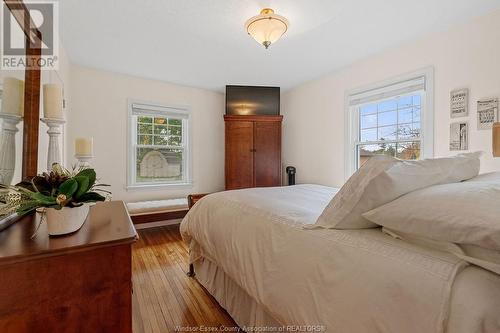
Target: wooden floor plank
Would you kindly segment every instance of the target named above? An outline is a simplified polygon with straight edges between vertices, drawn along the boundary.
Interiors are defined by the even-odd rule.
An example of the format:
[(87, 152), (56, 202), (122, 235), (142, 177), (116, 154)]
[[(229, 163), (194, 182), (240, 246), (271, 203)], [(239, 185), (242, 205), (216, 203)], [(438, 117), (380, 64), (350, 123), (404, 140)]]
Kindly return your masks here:
[(188, 250), (181, 237), (177, 226), (168, 226), (138, 230), (139, 240), (134, 244), (132, 257), (133, 283), (134, 292), (133, 299), (133, 325), (135, 333), (156, 333), (173, 332), (176, 326), (189, 327), (197, 327), (201, 326), (214, 327), (224, 326), (233, 327), (237, 326), (225, 310), (221, 308), (212, 296), (194, 279), (187, 277), (186, 273), (188, 269)]

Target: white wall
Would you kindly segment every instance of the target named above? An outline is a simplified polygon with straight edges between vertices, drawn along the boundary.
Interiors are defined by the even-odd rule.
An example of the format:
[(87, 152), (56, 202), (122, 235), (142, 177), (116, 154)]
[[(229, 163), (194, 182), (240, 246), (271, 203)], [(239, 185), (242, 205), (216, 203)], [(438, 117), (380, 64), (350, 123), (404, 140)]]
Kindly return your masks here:
[[(181, 197), (191, 193), (212, 192), (222, 190), (224, 186), (224, 125), (223, 121), (224, 103), (224, 96), (219, 93), (124, 75), (81, 67), (74, 65), (71, 71), (71, 102), (68, 108), (67, 145), (68, 162), (74, 163), (74, 138), (79, 137), (94, 137), (94, 158), (93, 164), (101, 182), (110, 184), (114, 199), (128, 201)], [(187, 188), (126, 190), (127, 142), (127, 98), (154, 102), (170, 105), (185, 105), (190, 107), (192, 114), (192, 155), (193, 187)]]
[(500, 96), (500, 10), (459, 26), (454, 27), (448, 31), (431, 34), (356, 63), (343, 70), (304, 84), (283, 94), (282, 99), (282, 108), (284, 116), (283, 143), (283, 160), (285, 165), (293, 165), (297, 167), (297, 182), (302, 183), (318, 183), (333, 186), (341, 186), (344, 181), (344, 98), (347, 91), (429, 66), (435, 67), (435, 135), (434, 152), (436, 157), (455, 154), (449, 151), (449, 97), (450, 91), (456, 88), (468, 87), (470, 91), (469, 124), (471, 130), (469, 143), (471, 151), (482, 150), (486, 153), (482, 160), (482, 172), (500, 170), (500, 160), (491, 158), (491, 131), (477, 131), (476, 112), (476, 101), (482, 97)]

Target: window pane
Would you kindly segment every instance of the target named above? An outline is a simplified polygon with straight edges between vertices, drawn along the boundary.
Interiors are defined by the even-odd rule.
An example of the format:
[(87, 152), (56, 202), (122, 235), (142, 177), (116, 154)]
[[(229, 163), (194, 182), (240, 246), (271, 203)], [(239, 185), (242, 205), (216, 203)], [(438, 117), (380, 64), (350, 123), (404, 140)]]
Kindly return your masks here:
[(180, 146), (182, 142), (181, 137), (179, 136), (169, 136), (168, 143), (169, 145), (174, 146)]
[(155, 125), (154, 130), (154, 134), (168, 135), (168, 126), (166, 125)]
[(152, 145), (153, 143), (152, 136), (150, 135), (138, 135), (138, 138), (137, 143), (140, 145)]
[(391, 111), (396, 110), (397, 108), (397, 102), (395, 99), (391, 99), (380, 103), (378, 105), (378, 112)]
[(358, 167), (362, 166), (370, 157), (377, 155), (382, 155), (395, 156), (396, 152), (396, 144), (378, 144), (374, 145), (358, 145)]
[(151, 124), (152, 122), (152, 117), (138, 116), (138, 122), (144, 123), (148, 123)]
[(361, 129), (369, 128), (378, 126), (377, 125), (377, 116), (376, 114), (373, 114), (369, 115), (361, 116)]
[(409, 124), (399, 125), (398, 130), (398, 139), (406, 139), (414, 137), (413, 132), (412, 125), (411, 123)]
[(371, 141), (376, 141), (377, 139), (377, 128), (375, 128), (373, 129), (361, 130), (360, 135), (360, 141), (364, 142)]
[(389, 126), (385, 127), (379, 127), (378, 130), (378, 140), (396, 140), (397, 126)]
[(182, 124), (182, 120), (180, 119), (171, 119), (173, 118), (169, 119), (169, 122), (168, 120), (169, 125), (174, 125), (181, 126)]
[(421, 124), (419, 123), (413, 123), (412, 126), (413, 133), (413, 137), (420, 137), (421, 129), (420, 131), (421, 127)]
[(403, 96), (398, 98), (398, 108), (403, 108), (411, 106), (413, 103), (412, 96)]
[(419, 95), (414, 95), (413, 98), (413, 105), (418, 106), (422, 105), (421, 104), (421, 96)]
[(153, 128), (151, 124), (147, 124), (139, 123), (137, 125), (137, 133), (140, 134), (152, 134)]
[(421, 108), (419, 107), (414, 107), (413, 110), (413, 122), (420, 122), (421, 120), (420, 121), (421, 113)]
[(182, 136), (182, 127), (178, 126), (169, 126), (169, 135)]
[(372, 114), (377, 112), (377, 104), (371, 104), (363, 106), (360, 109), (360, 114), (363, 115)]
[(387, 112), (379, 113), (378, 116), (378, 126), (394, 125), (397, 124), (397, 111), (390, 111), (392, 112)]
[(136, 175), (136, 182), (142, 183), (147, 182), (175, 181), (179, 181), (183, 179), (183, 150), (179, 149), (165, 149), (143, 148), (137, 148)]
[[(422, 99), (420, 94), (408, 94), (410, 95), (398, 96), (391, 99), (372, 103), (359, 108), (359, 141), (361, 144), (356, 146), (356, 153), (358, 156), (358, 167), (371, 156), (375, 154), (386, 154), (406, 159), (420, 157), (420, 141), (411, 141), (420, 139), (421, 125), (421, 107)], [(377, 142), (377, 144), (366, 144), (369, 142)], [(387, 141), (397, 141), (388, 144)]]
[(409, 123), (413, 122), (413, 117), (414, 115), (413, 108), (405, 108), (398, 111), (399, 112), (398, 117), (398, 121), (400, 124), (403, 123)]
[(396, 157), (401, 159), (408, 160), (412, 160), (419, 159), (420, 157), (420, 143), (419, 141), (415, 141), (413, 142), (408, 142), (398, 143), (397, 148), (397, 153)]
[(168, 136), (167, 136), (158, 135), (154, 136), (154, 144), (157, 145), (168, 145)]
[(154, 123), (157, 125), (161, 125), (165, 124), (166, 125), (168, 120), (166, 119), (168, 118), (160, 117), (155, 117), (154, 119)]

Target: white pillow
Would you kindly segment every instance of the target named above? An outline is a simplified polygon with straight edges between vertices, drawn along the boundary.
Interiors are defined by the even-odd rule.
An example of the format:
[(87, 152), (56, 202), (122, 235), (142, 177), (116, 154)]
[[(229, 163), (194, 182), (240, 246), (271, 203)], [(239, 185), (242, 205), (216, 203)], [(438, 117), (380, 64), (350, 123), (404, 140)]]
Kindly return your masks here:
[(346, 183), (330, 202), (324, 210), (313, 227), (344, 229), (358, 229), (376, 227), (378, 226), (362, 217), (363, 213), (387, 203), (407, 193), (423, 188), (437, 184), (451, 183), (466, 180), (477, 176), (479, 172), (481, 151), (476, 153), (464, 154), (453, 157), (421, 160), (415, 161), (404, 161), (385, 156), (376, 156), (367, 161)]
[(500, 250), (500, 182), (475, 182), (466, 182), (438, 185), (415, 191), (380, 207), (363, 214), (365, 218), (377, 224), (398, 232), (439, 241), (445, 241), (460, 244), (476, 245), (480, 247), (495, 250)]

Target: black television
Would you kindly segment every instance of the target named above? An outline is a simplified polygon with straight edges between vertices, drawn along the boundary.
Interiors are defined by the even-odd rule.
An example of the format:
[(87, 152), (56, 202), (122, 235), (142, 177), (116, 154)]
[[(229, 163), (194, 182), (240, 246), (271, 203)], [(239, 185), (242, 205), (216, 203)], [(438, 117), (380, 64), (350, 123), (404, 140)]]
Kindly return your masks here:
[(226, 115), (280, 115), (280, 87), (250, 86), (226, 85)]

